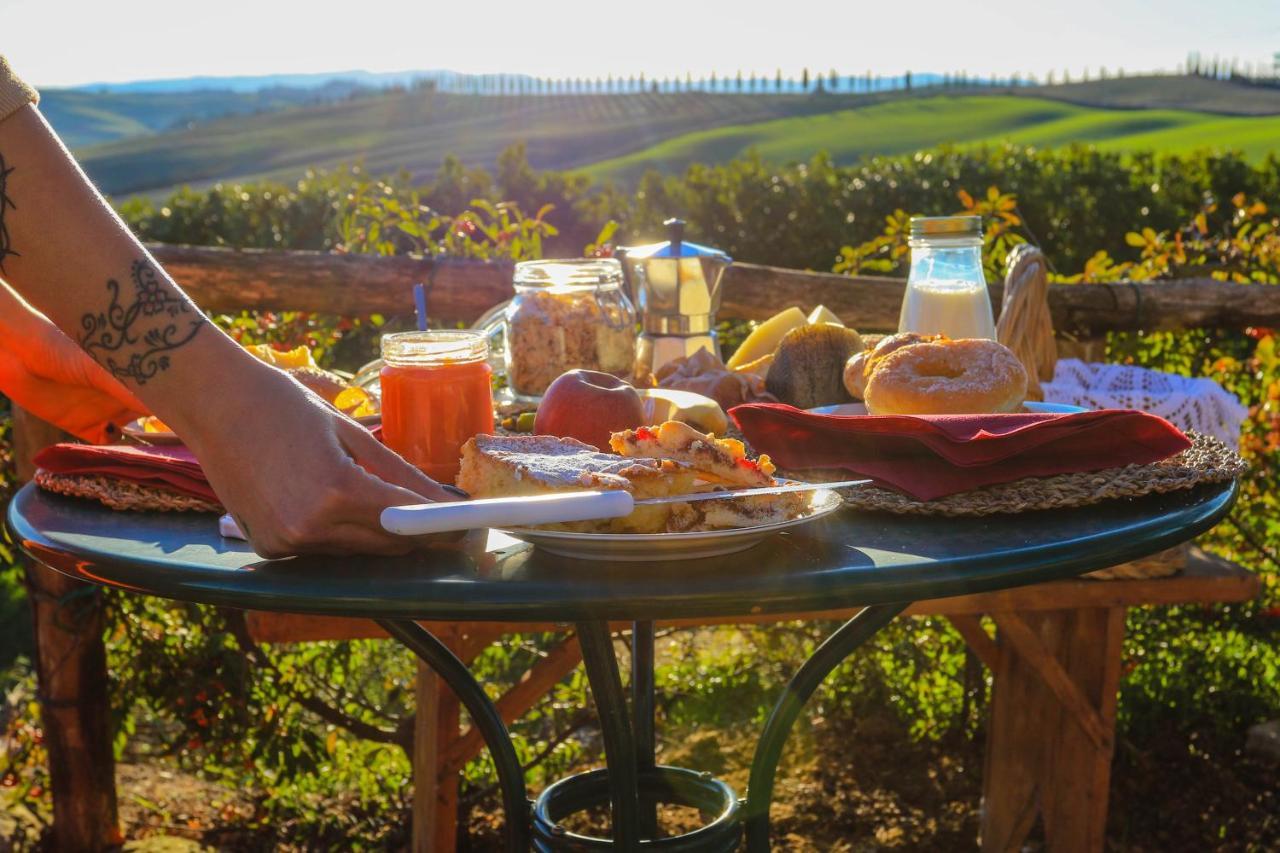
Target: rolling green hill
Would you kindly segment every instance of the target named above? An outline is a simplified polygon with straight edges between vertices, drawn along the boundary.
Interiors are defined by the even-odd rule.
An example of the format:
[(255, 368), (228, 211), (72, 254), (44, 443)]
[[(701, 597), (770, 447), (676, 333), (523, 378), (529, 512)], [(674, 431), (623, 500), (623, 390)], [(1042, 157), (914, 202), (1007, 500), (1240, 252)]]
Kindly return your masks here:
[[(1112, 148), (1181, 151), (1202, 147), (1238, 148), (1257, 158), (1280, 148), (1280, 92), (1218, 81), (1177, 78), (1128, 78), (1083, 84), (1002, 91), (970, 89), (965, 94), (939, 89), (869, 95), (737, 95), (697, 93), (541, 96), (471, 96), (417, 91), (389, 93), (342, 102), (213, 120), (182, 130), (95, 145), (78, 151), (89, 173), (108, 194), (162, 193), (178, 185), (258, 178), (294, 179), (310, 167), (329, 167), (359, 161), (376, 174), (405, 169), (420, 179), (433, 174), (445, 156), (453, 153), (469, 165), (491, 166), (502, 149), (515, 142), (526, 142), (531, 163), (540, 169), (586, 169), (597, 176), (631, 180), (648, 167), (677, 171), (692, 162), (720, 162), (754, 147), (766, 158), (782, 162), (806, 159), (822, 149), (844, 164), (866, 155), (908, 152), (944, 143), (1018, 142), (1046, 146), (1083, 142)], [(1214, 105), (1216, 93), (1229, 116), (1207, 109), (1132, 109), (1145, 91), (1154, 104)], [(1098, 107), (1089, 101), (1122, 104), (1124, 108)]]
[(823, 149), (839, 163), (849, 163), (868, 155), (905, 153), (944, 143), (964, 144), (1008, 141), (1045, 147), (1087, 142), (1110, 149), (1185, 152), (1200, 148), (1239, 149), (1258, 160), (1272, 151), (1280, 153), (1280, 116), (1225, 116), (1180, 110), (1107, 110), (1042, 99), (1010, 96), (918, 97), (820, 115), (722, 127), (686, 134), (633, 153), (592, 165), (586, 171), (598, 177), (628, 180), (650, 168), (676, 172), (695, 162), (723, 162), (754, 148), (767, 160), (786, 162), (806, 159)]
[(275, 88), (254, 92), (219, 90), (173, 92), (103, 92), (83, 90), (48, 89), (41, 92), (41, 110), (71, 149), (78, 149), (95, 144), (171, 131), (188, 124), (225, 116), (261, 113), (336, 99), (349, 92), (349, 86), (342, 90), (326, 89)]
[(492, 165), (500, 151), (516, 141), (527, 142), (531, 163), (541, 168), (575, 168), (634, 151), (699, 129), (821, 113), (867, 102), (867, 96), (714, 95), (703, 93), (616, 95), (576, 95), (537, 97), (474, 96), (411, 91), (270, 114), (226, 118), (183, 131), (94, 146), (77, 152), (84, 167), (106, 193), (119, 194), (158, 190), (179, 184), (254, 177), (294, 178), (311, 166), (330, 167), (359, 160), (376, 173), (403, 169), (424, 177), (433, 173), (446, 155), (454, 154), (470, 165)]

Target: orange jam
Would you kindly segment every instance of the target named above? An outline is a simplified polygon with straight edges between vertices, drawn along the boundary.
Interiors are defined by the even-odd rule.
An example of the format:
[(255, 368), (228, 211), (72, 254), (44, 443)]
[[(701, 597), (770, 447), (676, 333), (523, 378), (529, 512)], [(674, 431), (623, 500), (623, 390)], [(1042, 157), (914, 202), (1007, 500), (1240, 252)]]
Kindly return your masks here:
[(382, 428), (385, 443), (438, 482), (453, 483), (459, 472), (461, 447), (472, 436), (495, 431), (487, 340), (478, 333), (465, 331), (427, 331), (385, 335), (382, 340), (384, 365), (381, 370)]

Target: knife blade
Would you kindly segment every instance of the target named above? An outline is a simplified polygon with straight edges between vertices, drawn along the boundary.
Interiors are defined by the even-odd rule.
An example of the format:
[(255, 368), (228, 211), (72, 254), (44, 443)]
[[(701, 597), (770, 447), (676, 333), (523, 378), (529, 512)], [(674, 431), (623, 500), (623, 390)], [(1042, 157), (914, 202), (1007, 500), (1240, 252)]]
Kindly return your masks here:
[(871, 479), (859, 479), (824, 483), (794, 483), (781, 486), (729, 490), (724, 489), (688, 494), (683, 494), (638, 500), (634, 502), (636, 506), (640, 506), (737, 498), (761, 495), (769, 495), (858, 486), (871, 483)]
[(553, 493), (533, 496), (493, 498), (464, 501), (431, 503), (385, 508), (381, 514), (382, 527), (393, 534), (411, 536), (481, 528), (505, 528), (578, 521), (624, 517), (640, 506), (710, 500), (736, 499), (740, 497), (808, 491), (866, 484), (869, 480), (852, 480), (833, 483), (799, 483), (751, 489), (725, 490), (651, 498), (637, 501), (625, 490), (603, 490)]

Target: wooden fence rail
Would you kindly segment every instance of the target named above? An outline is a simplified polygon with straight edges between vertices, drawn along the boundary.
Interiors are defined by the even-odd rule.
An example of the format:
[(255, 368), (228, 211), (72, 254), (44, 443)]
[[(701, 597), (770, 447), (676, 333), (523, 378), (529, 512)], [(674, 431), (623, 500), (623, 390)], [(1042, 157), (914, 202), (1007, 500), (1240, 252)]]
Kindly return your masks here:
[[(429, 285), (429, 314), (442, 319), (471, 321), (512, 293), (510, 262), (438, 261), (405, 257), (379, 257), (298, 251), (241, 250), (156, 244), (149, 247), (185, 290), (207, 311), (222, 312), (244, 309), (313, 311), (347, 315), (412, 312), (411, 284), (421, 280)], [(1207, 327), (1280, 326), (1280, 286), (1238, 284), (1199, 278), (1148, 283), (1058, 284), (1050, 286), (1049, 301), (1056, 330), (1082, 339), (1113, 331), (1157, 331)], [(737, 262), (727, 271), (721, 316), (756, 320), (765, 319), (788, 305), (812, 306), (822, 303), (860, 330), (896, 329), (904, 284), (901, 279), (808, 272)], [(1002, 288), (998, 283), (992, 285), (993, 300), (999, 301)]]

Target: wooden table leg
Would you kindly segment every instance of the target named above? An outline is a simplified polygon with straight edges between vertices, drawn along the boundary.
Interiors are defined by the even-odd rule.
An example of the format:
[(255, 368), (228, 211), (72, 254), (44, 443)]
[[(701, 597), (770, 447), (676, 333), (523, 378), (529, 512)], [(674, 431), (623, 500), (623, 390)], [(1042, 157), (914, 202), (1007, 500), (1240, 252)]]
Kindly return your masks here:
[(1001, 630), (988, 737), (980, 840), (983, 851), (1019, 850), (1039, 814), (1043, 821), (1048, 851), (1102, 851), (1104, 841), (1125, 608), (1086, 608), (1028, 614), (992, 614)]
[(416, 673), (414, 733), (412, 761), (414, 788), (412, 806), (412, 848), (415, 853), (437, 853), (450, 849), (436, 847), (435, 829), (439, 814), (436, 806), (438, 794), (438, 767), (440, 758), (439, 729), (439, 701), (441, 693), (448, 691), (439, 678), (424, 661), (418, 660)]
[[(101, 851), (123, 842), (118, 820), (109, 709), (101, 590), (24, 559), (31, 599), (42, 723), (49, 763), (54, 816), (51, 846), (56, 850)], [(14, 423), (15, 459), (19, 480), (29, 480), (33, 473), (32, 459), (37, 451), (64, 438), (61, 432), (15, 406)]]
[(1061, 658), (1064, 667), (1101, 716), (1108, 737), (1105, 743), (1096, 745), (1063, 713), (1052, 744), (1043, 804), (1048, 851), (1101, 851), (1104, 847), (1111, 765), (1114, 748), (1114, 730), (1121, 664), (1125, 608), (1102, 609), (1071, 610)]
[(450, 690), (423, 661), (417, 664), (416, 709), (414, 729), (413, 768), (414, 790), (412, 809), (412, 848), (415, 853), (452, 853), (456, 847), (459, 779), (457, 772), (448, 772), (443, 758), (459, 736), (460, 704)]

